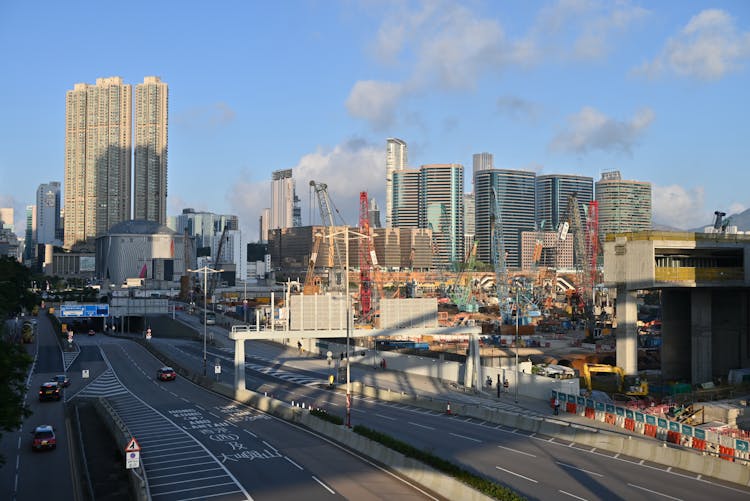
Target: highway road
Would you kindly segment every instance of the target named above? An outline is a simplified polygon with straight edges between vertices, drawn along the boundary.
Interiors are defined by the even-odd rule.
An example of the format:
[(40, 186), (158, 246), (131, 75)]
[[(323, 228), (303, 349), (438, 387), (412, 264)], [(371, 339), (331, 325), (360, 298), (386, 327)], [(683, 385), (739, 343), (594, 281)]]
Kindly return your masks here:
[[(574, 499), (681, 500), (695, 500), (717, 497), (723, 500), (750, 498), (750, 488), (696, 475), (640, 459), (618, 455), (546, 436), (540, 436), (462, 416), (452, 416), (407, 405), (388, 403), (366, 398), (355, 398), (352, 421), (378, 430), (463, 465), (467, 468), (508, 486), (530, 499), (570, 498)], [(299, 363), (294, 362), (294, 352), (269, 343), (250, 342), (247, 349), (247, 388), (272, 393), (281, 400), (313, 403), (317, 406), (324, 406), (338, 415), (344, 415), (344, 395), (322, 388), (328, 369), (323, 359), (312, 363), (304, 357), (298, 357)], [(192, 342), (159, 340), (164, 346), (165, 351), (174, 350), (182, 363), (189, 362), (197, 369), (202, 357), (202, 345)], [(209, 347), (209, 361), (219, 358), (226, 369), (233, 360), (232, 349)]]
[[(38, 319), (38, 332), (35, 343), (26, 346), (31, 356), (35, 358), (33, 369), (28, 378), (29, 389), (25, 400), (33, 414), (24, 421), (20, 430), (3, 433), (0, 449), (6, 460), (6, 464), (0, 469), (0, 499), (15, 501), (46, 499), (74, 500), (71, 464), (71, 452), (68, 441), (71, 434), (69, 425), (65, 418), (64, 405), (63, 400), (39, 402), (37, 390), (41, 384), (57, 374), (63, 374), (63, 361), (58, 343), (52, 332), (51, 323), (41, 315)], [(57, 445), (56, 450), (35, 452), (31, 450), (32, 434), (35, 427), (44, 424), (52, 425), (55, 429)], [(71, 388), (81, 385), (79, 380)]]
[(97, 345), (108, 368), (86, 387), (68, 398), (106, 397), (122, 418), (141, 447), (141, 459), (145, 467), (153, 500), (200, 499), (232, 499), (317, 500), (338, 498), (357, 499), (439, 499), (367, 460), (343, 449), (305, 429), (259, 412), (208, 391), (180, 377), (172, 382), (156, 381), (156, 370), (163, 365), (145, 349), (131, 341), (98, 336), (81, 340), (82, 347)]

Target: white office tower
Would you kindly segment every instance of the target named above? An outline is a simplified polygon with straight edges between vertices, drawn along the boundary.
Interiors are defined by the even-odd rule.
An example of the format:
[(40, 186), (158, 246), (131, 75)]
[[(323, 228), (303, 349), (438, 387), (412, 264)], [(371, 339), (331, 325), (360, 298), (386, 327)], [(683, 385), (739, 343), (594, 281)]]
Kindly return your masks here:
[(287, 169), (272, 172), (271, 197), (271, 219), (269, 229), (277, 229), (293, 227), (294, 220), (295, 183), (292, 174), (292, 169)]
[(61, 191), (60, 182), (52, 182), (40, 184), (36, 192), (37, 220), (36, 224), (37, 238), (37, 243), (42, 244), (54, 243), (60, 240), (60, 236), (62, 232), (60, 216), (61, 202)]
[(135, 150), (134, 173), (134, 219), (142, 219), (161, 223), (166, 224), (167, 182), (168, 133), (168, 85), (155, 76), (144, 77), (144, 82), (135, 86)]
[(394, 172), (405, 170), (408, 161), (407, 154), (407, 145), (403, 140), (396, 138), (387, 138), (386, 161), (386, 204), (385, 227), (390, 229), (393, 225), (394, 195)]
[(64, 246), (69, 249), (75, 244), (105, 234), (113, 225), (130, 219), (131, 197), (131, 184), (132, 128), (131, 124), (132, 106), (131, 86), (123, 83), (120, 77), (98, 78), (95, 85), (79, 83), (66, 93), (65, 156), (65, 195)]

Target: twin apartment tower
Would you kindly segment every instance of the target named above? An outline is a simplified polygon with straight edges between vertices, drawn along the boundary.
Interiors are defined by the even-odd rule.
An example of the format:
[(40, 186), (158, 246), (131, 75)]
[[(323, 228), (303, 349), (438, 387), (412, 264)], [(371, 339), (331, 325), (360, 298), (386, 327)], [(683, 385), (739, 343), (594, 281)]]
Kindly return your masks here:
[[(95, 85), (79, 83), (66, 93), (64, 231), (64, 244), (66, 248), (104, 234), (113, 225), (132, 218), (166, 223), (168, 126), (168, 86), (157, 77), (148, 75), (142, 83), (135, 86), (135, 111), (133, 107), (131, 84), (124, 84), (121, 77), (98, 78)], [(135, 126), (135, 153), (133, 162), (133, 121)]]

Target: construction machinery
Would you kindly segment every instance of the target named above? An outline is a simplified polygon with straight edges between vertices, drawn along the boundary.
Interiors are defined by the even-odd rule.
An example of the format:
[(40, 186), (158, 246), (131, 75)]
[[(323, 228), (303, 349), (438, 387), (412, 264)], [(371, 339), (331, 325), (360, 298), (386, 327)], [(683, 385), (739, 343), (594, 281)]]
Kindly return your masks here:
[[(222, 252), (225, 240), (226, 240), (226, 234), (229, 228), (229, 225), (225, 224), (220, 237), (215, 256), (213, 262), (215, 267), (219, 269), (220, 261), (222, 257)], [(219, 281), (220, 273), (212, 273), (211, 278), (208, 285), (207, 297), (212, 297), (215, 289)]]
[(507, 267), (507, 258), (504, 240), (500, 198), (495, 188), (493, 188), (492, 193), (494, 198), (491, 231), (492, 244), (491, 245), (493, 266), (494, 264), (496, 291), (499, 307), (501, 323), (509, 318), (509, 311), (508, 307), (509, 301), (509, 293)]
[(314, 236), (314, 240), (312, 249), (308, 263), (308, 266), (303, 286), (303, 294), (308, 295), (313, 295), (321, 292), (320, 282), (320, 278), (315, 275), (314, 271), (320, 246), (323, 236), (323, 235), (317, 232)]
[(581, 366), (580, 375), (581, 381), (583, 386), (590, 391), (595, 390), (604, 391), (608, 393), (621, 393), (629, 396), (644, 397), (649, 394), (649, 389), (647, 380), (641, 376), (635, 375), (626, 375), (623, 369), (619, 367), (605, 364), (593, 364), (585, 363)]
[[(344, 263), (344, 251), (341, 247), (341, 239), (336, 237), (333, 232), (335, 226), (333, 212), (331, 208), (332, 204), (328, 192), (326, 183), (318, 183), (312, 180), (309, 183), (314, 190), (318, 201), (322, 224), (329, 228), (329, 233), (327, 236), (329, 240), (329, 259), (332, 254), (336, 264), (336, 270), (343, 274), (337, 285), (339, 290), (345, 290), (348, 277), (348, 263)], [(344, 238), (348, 238), (348, 234), (344, 234)]]
[(459, 311), (472, 312), (477, 312), (479, 307), (478, 303), (472, 295), (471, 273), (475, 266), (475, 262), (477, 242), (475, 241), (466, 257), (465, 261), (461, 264), (450, 292), (450, 297), (452, 301), (457, 307)]

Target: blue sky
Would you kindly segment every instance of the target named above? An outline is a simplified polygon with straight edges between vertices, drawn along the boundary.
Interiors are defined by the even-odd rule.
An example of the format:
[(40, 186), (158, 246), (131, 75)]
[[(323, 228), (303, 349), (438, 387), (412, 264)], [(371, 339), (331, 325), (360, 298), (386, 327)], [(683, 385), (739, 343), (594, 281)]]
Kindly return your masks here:
[(261, 209), (270, 205), (270, 177), (273, 170), (293, 168), (303, 207), (303, 224), (309, 224), (309, 180), (324, 182), (347, 223), (356, 224), (359, 191), (366, 190), (385, 207), (385, 138), (400, 137), (409, 144), (409, 164), (462, 163), (470, 173), (473, 152), (492, 152), (496, 167), (599, 177), (604, 170), (619, 169), (624, 178), (653, 182), (654, 222), (684, 229), (710, 223), (714, 209), (734, 214), (750, 207), (749, 130), (750, 3), (743, 1), (627, 1), (563, 0), (544, 2), (476, 0), (463, 1), (305, 0), (274, 2), (32, 2), (4, 0), (0, 5), (0, 45), (4, 56), (0, 92), (0, 207), (15, 206), (17, 233), (23, 233), (24, 207), (33, 202), (39, 183), (64, 180), (64, 94), (77, 82), (94, 83), (97, 77), (120, 76), (133, 85), (154, 74), (170, 85), (168, 215), (175, 215), (186, 207), (238, 215), (254, 241)]

